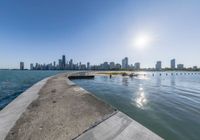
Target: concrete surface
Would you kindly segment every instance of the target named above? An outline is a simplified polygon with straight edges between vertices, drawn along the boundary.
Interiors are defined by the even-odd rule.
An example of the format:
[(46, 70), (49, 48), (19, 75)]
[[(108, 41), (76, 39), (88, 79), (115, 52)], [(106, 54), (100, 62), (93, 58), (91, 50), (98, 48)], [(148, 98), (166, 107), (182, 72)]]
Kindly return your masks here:
[(78, 86), (73, 85), (72, 82), (68, 83), (67, 74), (60, 74), (48, 80), (44, 87), (39, 91), (39, 96), (36, 100), (32, 102), (26, 110), (21, 116), (18, 120), (5, 139), (8, 140), (70, 140), (75, 138), (104, 120), (113, 115), (115, 111), (111, 106), (99, 100), (90, 94), (82, 88)]
[(123, 113), (121, 112), (119, 112), (114, 115), (101, 123), (97, 126), (78, 137), (76, 140), (163, 140), (163, 139), (146, 128), (129, 117)]
[(42, 88), (49, 78), (47, 78), (37, 83), (20, 95), (3, 109), (0, 112), (0, 140), (3, 140), (19, 118), (26, 109), (32, 102), (34, 100), (39, 96), (38, 94), (41, 88)]

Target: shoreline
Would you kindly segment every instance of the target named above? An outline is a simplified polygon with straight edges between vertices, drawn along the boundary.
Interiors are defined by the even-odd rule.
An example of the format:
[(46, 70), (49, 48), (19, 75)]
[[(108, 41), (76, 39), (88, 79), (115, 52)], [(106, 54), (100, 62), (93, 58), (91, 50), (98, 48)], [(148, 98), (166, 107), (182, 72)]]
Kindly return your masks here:
[[(16, 122), (9, 126), (9, 132), (7, 129), (7, 136), (4, 130), (4, 136), (8, 140), (17, 139), (45, 139), (52, 140), (56, 138), (61, 140), (68, 139), (86, 140), (88, 138), (99, 139), (93, 136), (100, 136), (104, 139), (120, 137), (129, 139), (134, 138), (143, 139), (147, 138), (152, 139), (162, 139), (157, 135), (146, 128), (129, 117), (123, 113), (117, 110), (110, 105), (97, 98), (97, 97), (77, 85), (68, 79), (68, 75), (76, 75), (77, 72), (68, 73), (60, 74), (47, 78), (46, 82), (41, 88), (38, 92), (38, 96), (33, 99), (29, 105), (28, 104), (22, 113), (15, 118)], [(1, 114), (0, 110), (0, 121), (2, 121)], [(124, 133), (126, 129), (126, 136)], [(133, 133), (132, 130), (136, 130)], [(118, 123), (117, 126), (114, 124)], [(24, 94), (23, 92), (20, 96)], [(125, 124), (122, 122), (127, 122)], [(2, 130), (0, 127), (0, 132)], [(109, 134), (106, 132), (109, 131)]]

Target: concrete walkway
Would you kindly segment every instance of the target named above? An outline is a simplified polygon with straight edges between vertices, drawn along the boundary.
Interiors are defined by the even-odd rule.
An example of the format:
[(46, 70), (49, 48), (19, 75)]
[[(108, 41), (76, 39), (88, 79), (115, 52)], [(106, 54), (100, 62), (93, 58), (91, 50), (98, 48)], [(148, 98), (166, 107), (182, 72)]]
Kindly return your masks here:
[(79, 140), (161, 140), (161, 138), (126, 115), (100, 100), (82, 88), (76, 85), (67, 78), (70, 74), (60, 74), (50, 78), (48, 78), (36, 84), (18, 97), (0, 112), (0, 140), (70, 140), (74, 139)]
[(44, 87), (40, 90), (38, 99), (32, 102), (26, 110), (21, 116), (18, 120), (13, 128), (9, 132), (5, 139), (8, 140), (70, 140), (80, 135), (92, 127), (96, 126), (96, 125), (112, 115), (116, 112), (111, 106), (99, 100), (78, 86), (74, 85), (68, 81), (67, 74), (61, 74), (48, 80)]
[(99, 125), (83, 134), (75, 140), (161, 140), (163, 139), (146, 128), (129, 117), (123, 113), (121, 112), (119, 112), (117, 113), (108, 119), (99, 124)]
[(49, 78), (47, 78), (37, 83), (20, 95), (3, 109), (3, 110), (0, 111), (0, 140), (4, 140), (6, 136), (9, 132), (11, 128), (15, 125), (16, 122), (25, 111), (28, 106), (33, 102), (33, 100), (37, 99), (39, 95), (38, 94), (40, 90), (45, 84)]

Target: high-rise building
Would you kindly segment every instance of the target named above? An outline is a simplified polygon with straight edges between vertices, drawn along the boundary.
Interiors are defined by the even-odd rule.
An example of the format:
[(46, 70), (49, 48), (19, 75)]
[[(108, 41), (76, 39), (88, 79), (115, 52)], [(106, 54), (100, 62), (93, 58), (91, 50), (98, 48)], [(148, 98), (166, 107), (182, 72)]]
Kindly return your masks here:
[(175, 69), (176, 67), (175, 59), (172, 59), (171, 62), (171, 69)]
[(73, 68), (73, 59), (70, 59), (69, 64), (69, 69), (72, 70)]
[(31, 62), (30, 66), (30, 70), (33, 70), (34, 68), (33, 64)]
[(162, 68), (162, 62), (161, 61), (157, 61), (156, 66), (155, 65), (156, 70), (161, 70)]
[(53, 65), (55, 68), (56, 66), (56, 62), (54, 60)]
[(91, 63), (87, 62), (87, 70), (91, 69), (90, 68), (90, 64)]
[(24, 70), (24, 62), (20, 62), (20, 70)]
[(110, 69), (112, 70), (116, 68), (115, 65), (115, 63), (114, 62), (110, 62)]
[(58, 61), (58, 68), (61, 69), (62, 67), (62, 60), (60, 58)]
[(177, 69), (182, 70), (184, 69), (184, 65), (182, 64), (178, 64), (177, 67)]
[(65, 55), (62, 55), (62, 69), (65, 69), (66, 67), (66, 60)]
[(134, 64), (134, 69), (136, 70), (140, 70), (140, 63), (138, 62)]
[(122, 69), (128, 69), (128, 58), (126, 56), (123, 60), (122, 58)]

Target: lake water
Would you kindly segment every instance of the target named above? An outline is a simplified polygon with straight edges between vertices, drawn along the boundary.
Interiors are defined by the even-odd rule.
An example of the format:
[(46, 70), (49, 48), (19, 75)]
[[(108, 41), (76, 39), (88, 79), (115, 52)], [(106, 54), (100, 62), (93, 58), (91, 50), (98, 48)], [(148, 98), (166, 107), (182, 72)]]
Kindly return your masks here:
[(200, 140), (200, 73), (196, 72), (175, 72), (177, 73), (170, 72), (152, 73), (139, 73), (142, 74), (138, 77), (131, 78), (129, 77), (116, 76), (111, 78), (111, 79), (107, 76), (96, 76), (94, 80), (72, 80), (77, 84), (89, 91), (106, 102), (110, 104), (121, 111), (125, 113), (143, 125), (167, 140)]
[(4, 107), (14, 99), (20, 94), (37, 82), (48, 76), (54, 75), (61, 72), (62, 71), (28, 71), (10, 70), (0, 70), (0, 110)]

